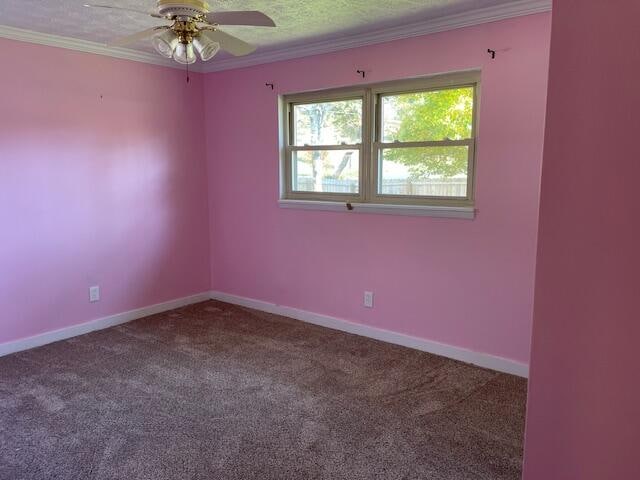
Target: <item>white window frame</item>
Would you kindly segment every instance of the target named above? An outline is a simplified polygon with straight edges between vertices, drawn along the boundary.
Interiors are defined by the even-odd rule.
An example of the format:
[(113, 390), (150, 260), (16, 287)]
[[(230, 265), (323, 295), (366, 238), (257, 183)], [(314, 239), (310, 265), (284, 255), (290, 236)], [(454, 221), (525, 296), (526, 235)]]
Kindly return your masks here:
[[(353, 87), (286, 95), (280, 97), (281, 133), (280, 207), (375, 213), (439, 216), (459, 218), (474, 218), (477, 128), (479, 105), (480, 71), (453, 73)], [(471, 139), (454, 140), (381, 143), (381, 97), (387, 95), (441, 90), (471, 86), (474, 90), (474, 100)], [(379, 170), (379, 152), (384, 148), (443, 146), (462, 145), (469, 148), (466, 197), (392, 195), (378, 194)], [(362, 98), (362, 142), (354, 145), (333, 145), (295, 146), (293, 108), (297, 104), (342, 100)], [(292, 191), (293, 170), (292, 165), (293, 152), (308, 150), (359, 150), (360, 157), (359, 180), (359, 192), (355, 194)]]
[[(361, 88), (354, 89), (343, 89), (283, 96), (286, 112), (283, 127), (285, 142), (285, 161), (283, 166), (285, 181), (283, 198), (295, 200), (306, 200), (331, 201), (345, 203), (364, 202), (365, 198), (363, 187), (367, 181), (368, 175), (363, 169), (365, 151), (367, 142), (364, 121), (369, 116), (367, 112), (366, 90)], [(310, 103), (321, 103), (345, 100), (359, 99), (362, 98), (362, 122), (361, 143), (353, 144), (327, 145), (298, 146), (294, 145), (295, 130), (293, 113), (295, 105)], [(359, 172), (359, 194), (347, 194), (328, 192), (306, 192), (293, 190), (293, 153), (297, 151), (315, 151), (318, 150), (358, 150), (360, 159)]]

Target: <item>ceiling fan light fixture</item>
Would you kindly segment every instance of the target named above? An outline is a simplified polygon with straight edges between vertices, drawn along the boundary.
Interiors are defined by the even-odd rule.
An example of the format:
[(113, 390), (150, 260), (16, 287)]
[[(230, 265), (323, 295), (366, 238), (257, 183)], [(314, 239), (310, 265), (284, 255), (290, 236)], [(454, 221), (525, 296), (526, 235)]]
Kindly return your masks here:
[(212, 40), (205, 35), (207, 33), (201, 32), (198, 37), (193, 39), (193, 45), (203, 61), (208, 61), (216, 55), (220, 49), (220, 44)]
[(177, 35), (171, 30), (167, 30), (160, 34), (155, 36), (152, 41), (154, 47), (158, 53), (167, 58), (172, 58), (179, 44), (179, 40)]
[(184, 44), (186, 43), (178, 43), (173, 55), (173, 59), (177, 62), (181, 64), (191, 64), (195, 63), (197, 59), (195, 54), (194, 47), (192, 43)]
[(121, 47), (133, 44), (142, 40), (151, 40), (155, 50), (163, 57), (170, 58), (181, 64), (193, 64), (199, 56), (203, 61), (208, 61), (216, 55), (221, 49), (235, 56), (247, 55), (255, 51), (256, 47), (232, 35), (218, 29), (221, 26), (241, 26), (276, 27), (275, 22), (262, 12), (253, 10), (212, 12), (206, 0), (155, 0), (157, 8), (152, 11), (148, 11), (106, 4), (96, 5), (85, 4), (86, 7), (138, 13), (171, 22), (170, 26), (166, 24), (151, 27), (139, 32), (121, 37), (108, 43), (108, 47)]

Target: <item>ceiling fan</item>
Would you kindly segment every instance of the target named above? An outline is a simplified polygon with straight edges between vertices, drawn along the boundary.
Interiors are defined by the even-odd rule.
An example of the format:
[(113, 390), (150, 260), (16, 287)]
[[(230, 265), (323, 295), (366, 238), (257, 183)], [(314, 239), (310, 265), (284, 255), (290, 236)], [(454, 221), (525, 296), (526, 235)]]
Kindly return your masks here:
[(275, 21), (260, 11), (236, 11), (212, 12), (206, 1), (202, 0), (157, 0), (156, 9), (147, 12), (129, 8), (106, 5), (85, 4), (84, 7), (118, 10), (144, 14), (171, 22), (171, 25), (163, 25), (150, 28), (140, 32), (117, 39), (109, 43), (110, 46), (122, 46), (150, 38), (157, 52), (167, 58), (173, 58), (176, 62), (189, 65), (197, 61), (196, 52), (204, 62), (214, 57), (221, 49), (235, 56), (247, 55), (255, 51), (256, 47), (238, 38), (220, 30), (218, 26), (225, 25), (275, 27)]

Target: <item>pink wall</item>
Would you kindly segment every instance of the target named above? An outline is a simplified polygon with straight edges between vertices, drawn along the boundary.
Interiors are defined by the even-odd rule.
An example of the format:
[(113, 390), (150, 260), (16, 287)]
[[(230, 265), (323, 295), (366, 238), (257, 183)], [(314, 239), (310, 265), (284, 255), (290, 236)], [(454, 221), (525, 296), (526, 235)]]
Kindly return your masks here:
[[(205, 85), (210, 193), (212, 281), (213, 289), (325, 314), (501, 356), (528, 364), (538, 213), (538, 200), (547, 80), (550, 15), (542, 14), (314, 57), (207, 75)], [(355, 84), (360, 81), (355, 69), (368, 70), (367, 83), (472, 68), (482, 68), (482, 78), (477, 187), (478, 216), (475, 221), (278, 209), (278, 153), (277, 94)], [(361, 307), (363, 290), (375, 291), (375, 309)], [(497, 59), (491, 61), (486, 48), (498, 49)], [(265, 87), (265, 82), (275, 83), (275, 93)]]
[[(0, 100), (0, 343), (207, 290), (209, 286), (206, 165), (202, 140), (202, 79), (195, 75), (188, 89), (181, 71), (36, 45), (0, 40), (1, 89)], [(101, 285), (102, 301), (93, 305), (88, 303), (88, 286)]]
[(640, 336), (639, 289), (640, 255), (640, 204), (638, 197), (640, 147), (638, 143), (640, 97), (637, 78), (640, 73), (640, 3), (635, 0), (611, 2), (588, 2), (577, 0), (554, 1), (548, 110), (541, 198), (540, 229), (524, 476), (525, 480), (591, 480), (640, 478), (640, 397), (638, 347)]

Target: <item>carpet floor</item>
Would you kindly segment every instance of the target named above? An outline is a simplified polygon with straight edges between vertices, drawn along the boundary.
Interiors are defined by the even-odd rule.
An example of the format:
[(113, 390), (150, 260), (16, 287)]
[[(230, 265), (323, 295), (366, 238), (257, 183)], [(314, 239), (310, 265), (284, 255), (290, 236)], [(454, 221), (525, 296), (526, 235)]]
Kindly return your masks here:
[(209, 301), (23, 352), (0, 358), (0, 479), (145, 479), (154, 480), (177, 479), (326, 479), (337, 480), (452, 479), (495, 480), (520, 478), (526, 391), (525, 380), (421, 352), (219, 302)]

